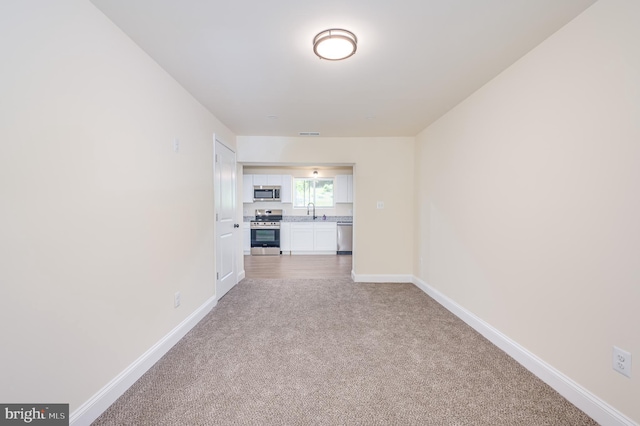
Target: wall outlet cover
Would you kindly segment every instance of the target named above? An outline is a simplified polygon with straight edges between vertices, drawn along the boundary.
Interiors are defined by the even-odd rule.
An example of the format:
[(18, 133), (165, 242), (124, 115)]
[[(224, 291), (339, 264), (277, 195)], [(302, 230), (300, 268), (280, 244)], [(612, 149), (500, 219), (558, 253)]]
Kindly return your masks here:
[(613, 369), (626, 376), (631, 378), (631, 353), (628, 352), (615, 346), (613, 348)]

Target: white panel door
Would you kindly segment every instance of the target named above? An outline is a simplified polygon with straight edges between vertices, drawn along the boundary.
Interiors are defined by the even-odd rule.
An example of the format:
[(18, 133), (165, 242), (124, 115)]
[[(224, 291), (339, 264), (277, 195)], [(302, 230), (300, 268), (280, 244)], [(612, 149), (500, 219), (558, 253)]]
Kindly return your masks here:
[(237, 252), (236, 247), (238, 239), (234, 236), (240, 225), (235, 222), (236, 210), (236, 162), (235, 153), (215, 139), (214, 164), (214, 187), (216, 204), (215, 208), (216, 220), (216, 298), (220, 300), (237, 282), (236, 261), (235, 256)]

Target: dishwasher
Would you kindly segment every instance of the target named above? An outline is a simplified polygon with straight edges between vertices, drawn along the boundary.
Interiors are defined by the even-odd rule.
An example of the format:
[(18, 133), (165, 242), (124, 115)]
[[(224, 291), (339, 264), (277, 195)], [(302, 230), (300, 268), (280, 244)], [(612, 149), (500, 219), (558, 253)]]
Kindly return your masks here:
[(337, 255), (352, 255), (352, 223), (342, 222), (337, 222)]

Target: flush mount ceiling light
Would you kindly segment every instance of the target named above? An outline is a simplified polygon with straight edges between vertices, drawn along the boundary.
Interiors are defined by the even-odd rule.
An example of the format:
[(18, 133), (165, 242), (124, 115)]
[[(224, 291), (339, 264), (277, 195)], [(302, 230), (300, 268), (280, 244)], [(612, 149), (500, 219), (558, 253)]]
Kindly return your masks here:
[(352, 32), (342, 29), (328, 29), (317, 34), (313, 40), (314, 52), (319, 58), (334, 61), (343, 60), (355, 54), (357, 47), (357, 37)]
[(316, 170), (314, 170), (313, 174), (313, 178), (318, 178), (318, 171)]

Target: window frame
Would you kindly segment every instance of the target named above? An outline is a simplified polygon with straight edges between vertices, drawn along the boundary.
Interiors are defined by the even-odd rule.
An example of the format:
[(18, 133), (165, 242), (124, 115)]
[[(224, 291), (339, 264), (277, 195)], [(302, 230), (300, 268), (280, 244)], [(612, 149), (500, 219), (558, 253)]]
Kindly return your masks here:
[[(303, 206), (296, 204), (297, 194), (297, 181), (314, 182), (313, 200), (310, 200), (309, 203), (314, 203), (316, 210), (321, 209), (335, 209), (336, 204), (335, 197), (335, 187), (336, 181), (335, 177), (323, 177), (319, 178), (309, 177), (293, 177), (292, 205), (294, 209), (307, 209), (308, 204)], [(331, 181), (332, 187), (331, 200), (332, 204), (329, 206), (324, 205), (322, 206), (317, 204), (316, 183), (321, 181)]]

